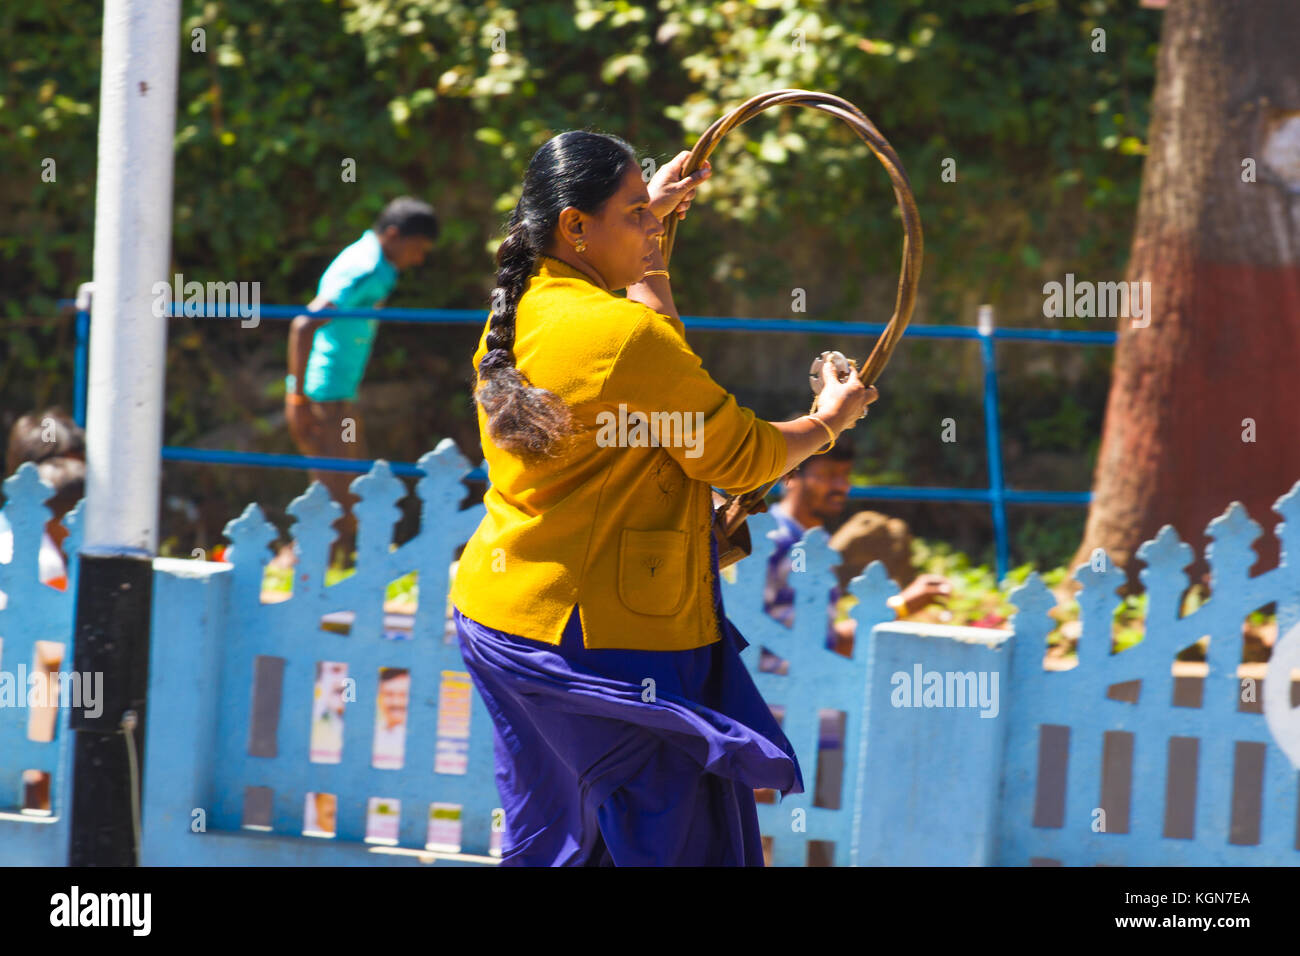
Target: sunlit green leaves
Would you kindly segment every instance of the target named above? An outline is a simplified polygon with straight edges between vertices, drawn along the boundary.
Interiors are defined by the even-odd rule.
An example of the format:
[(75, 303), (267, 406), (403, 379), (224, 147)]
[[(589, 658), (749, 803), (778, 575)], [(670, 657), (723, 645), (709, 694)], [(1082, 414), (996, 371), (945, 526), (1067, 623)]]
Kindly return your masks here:
[(623, 54), (612, 57), (606, 61), (601, 70), (601, 80), (606, 83), (612, 83), (624, 76), (630, 81), (638, 83), (644, 80), (649, 74), (649, 65), (645, 57), (639, 54)]

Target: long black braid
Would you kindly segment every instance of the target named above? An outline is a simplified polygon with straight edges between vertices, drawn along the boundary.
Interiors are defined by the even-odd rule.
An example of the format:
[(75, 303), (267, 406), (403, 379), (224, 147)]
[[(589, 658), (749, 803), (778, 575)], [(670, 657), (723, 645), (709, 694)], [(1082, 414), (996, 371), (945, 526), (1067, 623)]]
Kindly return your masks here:
[(628, 165), (636, 163), (634, 149), (619, 137), (588, 131), (568, 131), (551, 138), (534, 155), (525, 174), (522, 195), (509, 220), (508, 233), (498, 249), (496, 285), (491, 294), (491, 315), (486, 344), (488, 351), (478, 364), (475, 399), (487, 414), (489, 435), (499, 446), (529, 460), (555, 454), (573, 434), (574, 426), (568, 406), (553, 392), (532, 386), (527, 376), (515, 366), (514, 346), (517, 306), (527, 287), (537, 260), (550, 239), (562, 210), (570, 206), (593, 215), (617, 190)]

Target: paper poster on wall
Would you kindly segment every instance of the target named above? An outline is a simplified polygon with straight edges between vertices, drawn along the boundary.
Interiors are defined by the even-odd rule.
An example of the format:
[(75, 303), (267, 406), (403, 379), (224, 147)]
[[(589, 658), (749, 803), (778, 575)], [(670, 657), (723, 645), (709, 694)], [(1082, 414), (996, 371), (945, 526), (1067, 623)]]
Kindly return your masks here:
[(400, 800), (373, 797), (368, 800), (365, 842), (397, 845), (399, 841), (400, 823)]
[(441, 676), (438, 712), (438, 723), (435, 762), (435, 773), (466, 774), (468, 767), (468, 744), (472, 686), (468, 672), (442, 671)]
[(342, 757), (343, 735), (343, 716), (348, 667), (346, 663), (323, 661), (317, 663), (313, 699), (310, 744), (310, 761), (316, 763), (340, 763)]
[(325, 793), (307, 792), (304, 810), (304, 825), (303, 832), (304, 836), (331, 837), (335, 836), (337, 824), (337, 798), (335, 794)]
[(426, 849), (439, 852), (455, 853), (460, 851), (461, 837), (461, 805), (446, 803), (432, 803), (430, 807), (426, 844)]
[(375, 730), (372, 751), (372, 765), (378, 769), (399, 769), (403, 766), (411, 683), (410, 671), (403, 668), (380, 668), (375, 718)]

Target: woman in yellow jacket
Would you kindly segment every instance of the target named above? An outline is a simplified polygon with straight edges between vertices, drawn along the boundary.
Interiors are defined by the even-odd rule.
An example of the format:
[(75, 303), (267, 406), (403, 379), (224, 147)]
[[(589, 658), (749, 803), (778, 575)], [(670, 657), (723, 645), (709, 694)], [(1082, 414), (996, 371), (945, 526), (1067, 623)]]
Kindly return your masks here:
[(708, 168), (682, 179), (683, 152), (646, 184), (632, 148), (617, 136), (572, 130), (553, 137), (532, 158), (498, 258), (492, 310), (474, 358), (478, 420), (491, 485), (485, 496), (486, 515), (464, 550), (450, 593), (463, 659), (494, 721), (496, 779), (505, 812), (503, 865), (763, 865), (753, 789), (803, 792), (799, 762), (738, 656), (747, 644), (722, 613), (709, 486), (741, 492), (780, 477), (864, 416), (876, 390), (828, 374), (816, 415), (776, 424), (759, 419), (711, 379), (686, 341), (658, 244), (666, 215), (683, 216)]

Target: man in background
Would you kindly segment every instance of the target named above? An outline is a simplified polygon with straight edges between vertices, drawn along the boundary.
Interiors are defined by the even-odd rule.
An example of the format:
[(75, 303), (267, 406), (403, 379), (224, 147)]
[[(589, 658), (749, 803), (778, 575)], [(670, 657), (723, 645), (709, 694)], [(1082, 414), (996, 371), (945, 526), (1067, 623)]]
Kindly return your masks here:
[[(783, 498), (767, 510), (778, 524), (775, 548), (769, 560), (768, 575), (764, 593), (764, 609), (772, 617), (792, 628), (794, 621), (794, 589), (790, 583), (792, 547), (810, 530), (837, 519), (847, 503), (854, 449), (845, 437), (826, 453), (808, 458), (783, 478)], [(888, 600), (899, 618), (904, 617), (951, 593), (950, 583), (940, 575), (924, 574), (904, 583), (901, 593)], [(836, 605), (842, 595), (840, 587), (833, 587), (829, 594), (827, 645), (846, 656), (850, 656), (857, 622), (851, 618), (836, 622)], [(909, 555), (900, 566), (889, 568), (896, 581), (910, 571)], [(771, 661), (764, 657), (763, 670), (771, 668)], [(900, 565), (897, 560), (886, 560), (887, 565)]]
[[(336, 256), (322, 276), (307, 315), (297, 316), (290, 324), (286, 386), (286, 421), (297, 448), (306, 455), (357, 459), (368, 456), (358, 401), (358, 393), (379, 323), (377, 319), (320, 317), (318, 313), (331, 308), (378, 308), (387, 299), (401, 270), (421, 265), (433, 247), (440, 228), (432, 205), (411, 197), (399, 197), (388, 204), (370, 229)], [(310, 479), (322, 482), (344, 510), (334, 554), (347, 563), (355, 545), (356, 521), (351, 508), (356, 499), (347, 488), (358, 473), (310, 469)]]

